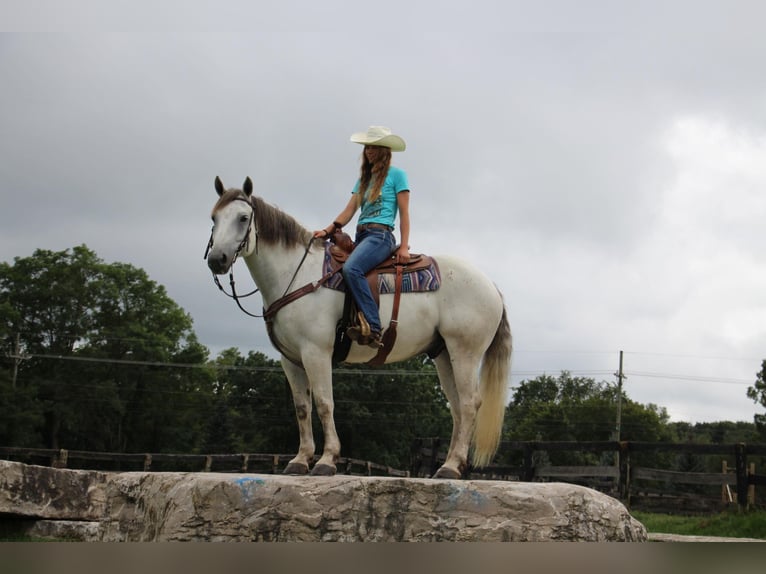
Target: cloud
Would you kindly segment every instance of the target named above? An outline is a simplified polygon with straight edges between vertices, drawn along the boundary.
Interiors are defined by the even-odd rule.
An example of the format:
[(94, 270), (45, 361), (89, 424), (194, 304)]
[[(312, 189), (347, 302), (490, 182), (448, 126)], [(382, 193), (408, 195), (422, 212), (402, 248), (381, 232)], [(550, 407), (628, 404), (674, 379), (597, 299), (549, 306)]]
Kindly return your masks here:
[[(766, 204), (760, 191), (766, 184), (766, 139), (762, 133), (703, 115), (685, 115), (671, 121), (659, 141), (675, 166), (675, 174), (662, 193), (656, 225), (645, 233), (646, 242), (636, 249), (625, 269), (626, 282), (624, 290), (643, 302), (639, 307), (628, 303), (621, 310), (621, 317), (634, 317), (633, 326), (641, 326), (628, 338), (632, 349), (697, 357), (694, 361), (666, 360), (662, 369), (691, 377), (717, 380), (723, 385), (732, 380), (753, 382), (766, 337), (766, 268), (758, 228), (766, 213)], [(712, 412), (717, 409), (711, 383), (698, 382), (695, 392), (709, 397), (711, 404), (698, 410)], [(691, 399), (687, 396), (668, 407), (673, 414), (689, 413)], [(743, 404), (743, 419), (754, 409)]]
[[(144, 32), (134, 4), (109, 8), (101, 2), (85, 3), (86, 13), (49, 3), (51, 10), (33, 10), (39, 3), (19, 3), (15, 15), (64, 28), (67, 13), (92, 28), (88, 33), (0, 34), (0, 74), (4, 78), (0, 175), (0, 257), (6, 262), (40, 248), (58, 250), (85, 243), (105, 260), (127, 262), (147, 270), (193, 318), (201, 341), (215, 352), (230, 345), (272, 353), (262, 322), (245, 316), (215, 288), (202, 258), (209, 231), (215, 175), (231, 187), (252, 176), (257, 193), (312, 228), (329, 223), (341, 208), (356, 178), (360, 148), (348, 142), (348, 135), (371, 124), (388, 125), (407, 139), (408, 150), (394, 159), (411, 177), (414, 252), (451, 253), (473, 260), (505, 293), (516, 341), (513, 381), (566, 369), (613, 381), (619, 349), (625, 350), (630, 398), (667, 406), (675, 418), (749, 420), (756, 408), (744, 395), (763, 354), (765, 266), (763, 244), (766, 121), (762, 104), (766, 81), (758, 72), (764, 48), (762, 3), (652, 2), (628, 6), (594, 1), (537, 4), (487, 1), (433, 8), (426, 3), (392, 0), (383, 11), (363, 4), (333, 0), (296, 9), (292, 4), (265, 6), (234, 2), (208, 9), (161, 3)], [(239, 285), (250, 281), (244, 266), (234, 271)]]

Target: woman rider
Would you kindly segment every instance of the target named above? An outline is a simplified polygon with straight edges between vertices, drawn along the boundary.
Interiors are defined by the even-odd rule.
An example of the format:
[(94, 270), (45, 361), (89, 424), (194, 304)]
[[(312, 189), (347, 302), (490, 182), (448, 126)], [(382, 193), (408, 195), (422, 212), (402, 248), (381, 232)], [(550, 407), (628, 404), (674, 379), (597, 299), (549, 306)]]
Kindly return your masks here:
[(409, 237), (410, 227), (409, 204), (409, 186), (406, 171), (391, 165), (392, 152), (405, 150), (406, 144), (402, 138), (392, 133), (390, 129), (382, 126), (370, 126), (366, 132), (355, 133), (349, 138), (352, 142), (364, 145), (359, 179), (353, 189), (351, 199), (330, 226), (314, 232), (316, 238), (326, 237), (350, 222), (357, 210), (361, 210), (356, 229), (355, 248), (343, 266), (343, 278), (365, 320), (369, 325), (370, 337), (362, 337), (359, 328), (351, 328), (348, 332), (349, 337), (361, 344), (376, 348), (381, 346), (382, 329), (377, 306), (364, 275), (392, 254), (395, 246), (395, 239), (393, 234), (395, 218), (399, 213), (400, 245), (393, 254), (396, 263), (405, 264), (409, 262)]

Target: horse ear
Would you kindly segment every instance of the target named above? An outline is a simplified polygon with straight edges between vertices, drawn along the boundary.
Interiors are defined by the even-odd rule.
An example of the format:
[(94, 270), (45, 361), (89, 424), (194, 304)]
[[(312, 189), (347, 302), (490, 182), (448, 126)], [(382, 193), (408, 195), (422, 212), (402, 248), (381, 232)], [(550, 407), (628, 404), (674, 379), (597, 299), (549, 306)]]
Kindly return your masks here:
[(222, 182), (218, 176), (216, 176), (215, 181), (215, 188), (219, 196), (222, 196), (225, 190), (225, 189)]
[(246, 196), (250, 197), (252, 193), (253, 189), (253, 185), (252, 181), (249, 176), (248, 176), (245, 181), (243, 186), (243, 190), (246, 195)]

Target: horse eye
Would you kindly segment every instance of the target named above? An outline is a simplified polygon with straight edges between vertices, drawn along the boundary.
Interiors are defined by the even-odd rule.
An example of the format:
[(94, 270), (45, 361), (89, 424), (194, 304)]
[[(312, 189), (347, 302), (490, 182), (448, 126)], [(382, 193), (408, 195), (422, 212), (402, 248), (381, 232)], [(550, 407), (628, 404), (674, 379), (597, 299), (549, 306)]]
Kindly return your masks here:
[(240, 216), (240, 222), (244, 223), (247, 222), (248, 222), (249, 218), (248, 216), (243, 214), (243, 215)]

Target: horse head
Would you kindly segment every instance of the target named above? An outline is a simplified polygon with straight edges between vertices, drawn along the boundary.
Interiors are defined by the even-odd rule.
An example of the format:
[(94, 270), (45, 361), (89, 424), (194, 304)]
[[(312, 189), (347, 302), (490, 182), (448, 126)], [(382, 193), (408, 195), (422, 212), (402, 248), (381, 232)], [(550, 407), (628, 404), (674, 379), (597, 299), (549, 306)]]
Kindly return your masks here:
[(253, 185), (251, 179), (247, 177), (241, 190), (233, 188), (227, 190), (218, 176), (215, 180), (215, 189), (219, 198), (212, 211), (213, 228), (207, 250), (205, 255), (210, 269), (214, 274), (224, 274), (230, 269), (238, 256), (249, 256), (255, 248), (254, 208), (252, 202)]

